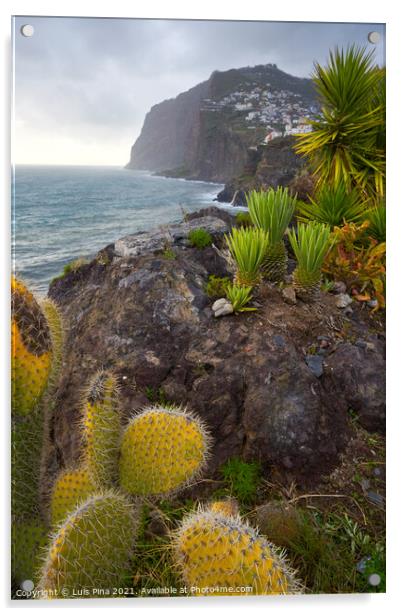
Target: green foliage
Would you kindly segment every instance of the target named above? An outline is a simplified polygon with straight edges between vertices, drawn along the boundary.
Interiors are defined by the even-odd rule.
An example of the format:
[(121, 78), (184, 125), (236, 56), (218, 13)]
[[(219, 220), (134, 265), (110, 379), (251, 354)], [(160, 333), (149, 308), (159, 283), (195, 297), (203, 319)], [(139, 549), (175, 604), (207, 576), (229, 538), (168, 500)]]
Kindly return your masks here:
[(218, 277), (214, 275), (210, 275), (207, 283), (205, 287), (205, 290), (209, 298), (220, 298), (226, 296), (226, 290), (230, 281), (229, 277)]
[(87, 258), (80, 257), (68, 263), (64, 266), (61, 274), (53, 278), (50, 284), (54, 282), (62, 279), (68, 275), (68, 274), (77, 272), (81, 267), (85, 265), (89, 262)]
[(241, 228), (232, 228), (231, 234), (224, 236), (231, 255), (235, 262), (237, 269), (235, 278), (235, 282), (240, 285), (251, 286), (258, 284), (261, 276), (260, 271), (268, 246), (268, 235), (264, 230), (257, 228)]
[(373, 53), (352, 45), (345, 50), (336, 48), (330, 55), (328, 64), (325, 68), (316, 62), (313, 80), (321, 105), (321, 111), (316, 120), (312, 121), (313, 132), (297, 136), (296, 151), (309, 159), (319, 187), (325, 184), (336, 186), (341, 179), (348, 185), (356, 186), (364, 195), (371, 197), (384, 194), (385, 162), (385, 70), (373, 65)]
[(255, 462), (245, 462), (238, 458), (231, 458), (222, 466), (221, 471), (224, 478), (230, 488), (231, 493), (240, 503), (247, 504), (254, 501), (256, 497), (256, 493), (261, 480), (261, 468), (259, 463)]
[(247, 306), (252, 299), (252, 287), (241, 286), (234, 284), (229, 284), (226, 289), (226, 296), (232, 305), (235, 312), (256, 311), (256, 308)]
[(370, 209), (362, 216), (362, 220), (369, 220), (369, 225), (367, 229), (367, 234), (372, 238), (381, 243), (386, 241), (386, 208), (383, 202), (376, 205)]
[(299, 222), (297, 226), (297, 232), (294, 228), (289, 231), (289, 240), (294, 253), (297, 259), (298, 266), (307, 272), (315, 272), (321, 269), (322, 264), (330, 245), (330, 230), (328, 226), (320, 223), (312, 223), (304, 224)]
[(162, 257), (165, 259), (170, 260), (175, 260), (177, 257), (177, 255), (171, 246), (166, 246), (162, 253)]
[(367, 245), (366, 238), (367, 230), (370, 223), (367, 221), (359, 225), (352, 223), (334, 229), (332, 236), (332, 244), (323, 264), (323, 271), (336, 280), (342, 280), (347, 286), (349, 290), (356, 290), (355, 300), (366, 301), (372, 299), (377, 299), (379, 308), (385, 307), (385, 264), (386, 246), (385, 242), (378, 243), (372, 238)]
[(189, 241), (192, 247), (196, 247), (200, 249), (210, 246), (212, 243), (213, 239), (210, 233), (202, 228), (198, 228), (200, 229), (195, 229), (190, 232), (188, 236)]
[(310, 203), (299, 202), (298, 207), (298, 217), (302, 222), (315, 221), (322, 223), (328, 224), (331, 228), (349, 222), (355, 222), (359, 220), (365, 212), (367, 208), (366, 201), (363, 202), (357, 189), (348, 190), (345, 184), (342, 180), (336, 186), (324, 185), (319, 192), (316, 200), (310, 199)]
[(156, 388), (148, 385), (145, 389), (145, 394), (147, 398), (151, 403), (156, 404), (165, 405), (169, 405), (169, 401), (163, 388), (162, 387)]
[(236, 222), (237, 226), (241, 226), (247, 227), (252, 225), (252, 221), (249, 213), (247, 212), (239, 212), (236, 216)]
[(296, 202), (296, 197), (292, 197), (289, 193), (288, 188), (279, 187), (275, 190), (271, 188), (267, 191), (252, 191), (246, 195), (246, 199), (249, 209), (250, 217), (255, 226), (268, 232), (270, 244), (275, 244), (282, 241), (285, 231), (289, 224), (295, 210)]

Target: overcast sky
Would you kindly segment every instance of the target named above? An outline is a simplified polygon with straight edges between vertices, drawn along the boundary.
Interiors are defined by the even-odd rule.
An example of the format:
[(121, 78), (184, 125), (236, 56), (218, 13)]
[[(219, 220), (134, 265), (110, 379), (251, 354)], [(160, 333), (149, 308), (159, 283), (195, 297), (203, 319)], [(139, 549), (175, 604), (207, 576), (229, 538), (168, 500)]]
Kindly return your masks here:
[[(16, 163), (56, 164), (123, 165), (129, 160), (130, 147), (140, 132), (145, 115), (152, 105), (186, 90), (209, 77), (212, 71), (273, 62), (281, 69), (296, 76), (307, 77), (311, 75), (314, 60), (325, 64), (330, 48), (356, 43), (375, 50), (377, 63), (384, 64), (384, 26), (376, 24), (327, 24), (268, 22), (233, 22), (195, 21), (17, 17), (15, 21), (15, 125), (13, 158)], [(381, 43), (375, 46), (368, 44), (367, 36), (370, 31), (380, 31)], [(29, 38), (20, 35), (20, 26), (28, 23), (34, 26), (34, 35)]]

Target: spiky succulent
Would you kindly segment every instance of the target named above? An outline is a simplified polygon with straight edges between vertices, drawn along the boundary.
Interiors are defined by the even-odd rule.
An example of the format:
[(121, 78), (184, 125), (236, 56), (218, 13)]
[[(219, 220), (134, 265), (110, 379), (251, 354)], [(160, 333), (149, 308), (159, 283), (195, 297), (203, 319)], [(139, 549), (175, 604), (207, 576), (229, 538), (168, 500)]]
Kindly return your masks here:
[(37, 405), (45, 392), (51, 370), (52, 356), (52, 342), (50, 329), (46, 318), (40, 306), (31, 292), (19, 281), (13, 278), (12, 283), (12, 414), (23, 416), (29, 414)]
[(40, 519), (33, 519), (29, 522), (13, 522), (11, 529), (11, 569), (14, 580), (19, 585), (26, 580), (36, 580), (40, 564), (40, 552), (45, 547), (47, 540), (47, 529)]
[(111, 487), (118, 478), (118, 464), (121, 430), (119, 403), (119, 389), (115, 375), (109, 372), (99, 371), (91, 380), (85, 397), (82, 421), (82, 429), (84, 440), (84, 447), (83, 464), (88, 470), (93, 482), (100, 486)]
[(193, 414), (183, 408), (154, 406), (144, 410), (132, 418), (125, 431), (122, 439), (120, 461), (120, 485), (127, 492), (134, 495), (166, 496), (187, 485), (199, 475), (205, 464), (209, 450), (210, 438), (201, 421)]
[(304, 222), (315, 221), (327, 224), (332, 228), (346, 223), (359, 221), (367, 209), (367, 202), (362, 198), (357, 189), (348, 189), (343, 180), (341, 180), (334, 186), (328, 185), (324, 185), (319, 192), (316, 199), (310, 198), (310, 203), (306, 203), (300, 202), (298, 206), (298, 216), (299, 220)]
[(284, 233), (290, 222), (294, 213), (297, 199), (291, 196), (287, 188), (279, 187), (275, 190), (271, 188), (267, 191), (251, 191), (246, 197), (251, 219), (255, 226), (264, 230), (268, 233), (269, 241), (262, 268), (265, 278), (273, 282), (282, 280), (286, 274), (287, 264), (287, 253), (283, 239)]
[(248, 306), (248, 305), (252, 299), (252, 287), (241, 286), (234, 284), (228, 284), (226, 288), (226, 296), (232, 305), (234, 312), (256, 311), (256, 308)]
[(62, 522), (68, 515), (73, 510), (81, 503), (97, 490), (97, 486), (93, 481), (87, 468), (84, 467), (75, 469), (63, 471), (57, 478), (53, 486), (51, 497), (51, 520), (53, 527)]
[(308, 302), (314, 301), (318, 298), (321, 285), (321, 269), (324, 258), (330, 246), (330, 228), (326, 225), (318, 223), (307, 223), (309, 224), (298, 223), (297, 230), (293, 229), (289, 232), (289, 240), (297, 260), (297, 266), (293, 273), (293, 284), (297, 294), (303, 301)]
[(226, 235), (225, 238), (230, 254), (236, 265), (235, 284), (242, 286), (249, 286), (253, 287), (259, 283), (261, 279), (261, 267), (265, 257), (268, 246), (268, 235), (263, 229), (248, 227), (237, 228), (233, 227), (229, 235)]
[(123, 585), (129, 561), (133, 550), (138, 522), (137, 513), (132, 504), (122, 495), (111, 491), (94, 495), (74, 510), (53, 535), (41, 573), (38, 589), (50, 597), (69, 598), (75, 592), (86, 589), (91, 597), (97, 590), (106, 591)]
[(300, 592), (300, 585), (285, 559), (282, 551), (270, 543), (253, 528), (246, 523), (235, 513), (227, 514), (223, 507), (215, 505), (207, 509), (200, 508), (197, 512), (187, 515), (174, 535), (173, 542), (176, 563), (191, 595), (221, 594), (225, 595), (256, 594), (295, 594)]

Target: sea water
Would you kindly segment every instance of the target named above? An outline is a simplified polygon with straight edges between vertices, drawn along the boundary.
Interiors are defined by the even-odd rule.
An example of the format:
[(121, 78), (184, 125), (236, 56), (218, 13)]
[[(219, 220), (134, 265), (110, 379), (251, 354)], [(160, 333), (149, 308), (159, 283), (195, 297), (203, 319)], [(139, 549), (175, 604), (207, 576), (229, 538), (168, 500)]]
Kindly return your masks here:
[(106, 245), (114, 242), (120, 237), (181, 220), (185, 212), (190, 212), (215, 204), (213, 200), (222, 188), (221, 184), (158, 177), (146, 172), (132, 171), (117, 167), (32, 166), (18, 165), (13, 169), (12, 248), (13, 270), (34, 290), (44, 295), (52, 278), (60, 274), (64, 265), (78, 258), (90, 258)]

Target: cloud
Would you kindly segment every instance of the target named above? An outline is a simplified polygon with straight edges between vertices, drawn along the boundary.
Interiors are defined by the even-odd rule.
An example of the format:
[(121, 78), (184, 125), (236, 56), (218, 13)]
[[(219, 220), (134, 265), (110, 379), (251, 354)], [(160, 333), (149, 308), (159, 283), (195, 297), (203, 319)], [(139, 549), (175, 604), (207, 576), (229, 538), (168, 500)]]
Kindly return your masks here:
[[(97, 142), (103, 154), (95, 159), (123, 165), (129, 157), (129, 147), (139, 133), (146, 113), (153, 104), (174, 96), (208, 78), (212, 71), (262, 63), (275, 62), (282, 70), (298, 76), (310, 76), (314, 60), (325, 63), (330, 48), (351, 43), (366, 44), (368, 31), (377, 30), (384, 34), (383, 25), (257, 22), (64, 18), (19, 18), (15, 20), (15, 52), (16, 126), (15, 160), (21, 162), (52, 162), (58, 147), (57, 160), (62, 161), (64, 143), (71, 144), (65, 151), (65, 162), (84, 162), (88, 164), (93, 160), (93, 144)], [(25, 38), (18, 32), (23, 23), (33, 23), (35, 31), (33, 38)], [(383, 63), (384, 48), (382, 42), (376, 49), (377, 62)], [(73, 143), (77, 144), (77, 158), (72, 161)], [(33, 158), (27, 159), (28, 151)]]

